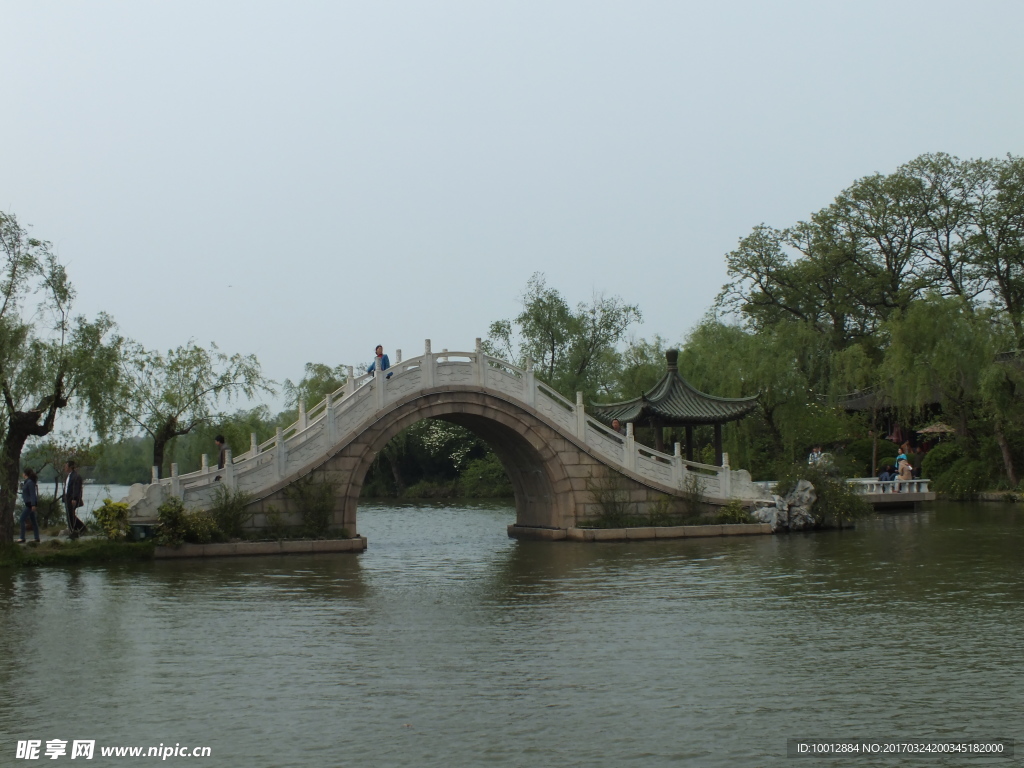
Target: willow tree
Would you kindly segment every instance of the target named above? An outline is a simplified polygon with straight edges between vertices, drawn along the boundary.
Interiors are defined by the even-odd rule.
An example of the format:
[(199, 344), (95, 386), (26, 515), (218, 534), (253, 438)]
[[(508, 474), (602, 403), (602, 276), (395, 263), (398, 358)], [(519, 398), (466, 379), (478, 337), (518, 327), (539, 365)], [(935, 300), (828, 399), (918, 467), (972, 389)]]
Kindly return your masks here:
[(212, 342), (208, 350), (191, 341), (164, 354), (148, 350), (136, 342), (126, 341), (118, 370), (117, 385), (106, 393), (107, 410), (111, 415), (108, 432), (122, 434), (145, 433), (153, 439), (153, 466), (162, 474), (166, 446), (172, 439), (191, 433), (199, 427), (224, 417), (218, 406), (243, 396), (251, 399), (261, 392), (274, 393), (272, 382), (263, 377), (259, 362), (254, 355), (225, 355)]
[(28, 440), (52, 433), (61, 409), (77, 408), (93, 417), (98, 430), (106, 425), (103, 394), (119, 359), (120, 340), (112, 336), (113, 320), (101, 313), (94, 321), (72, 314), (75, 294), (64, 267), (56, 258), (49, 243), (29, 236), (12, 214), (0, 213), (0, 256), (3, 260), (0, 281), (0, 424), (0, 544), (13, 541), (13, 515), (16, 508), (22, 451)]

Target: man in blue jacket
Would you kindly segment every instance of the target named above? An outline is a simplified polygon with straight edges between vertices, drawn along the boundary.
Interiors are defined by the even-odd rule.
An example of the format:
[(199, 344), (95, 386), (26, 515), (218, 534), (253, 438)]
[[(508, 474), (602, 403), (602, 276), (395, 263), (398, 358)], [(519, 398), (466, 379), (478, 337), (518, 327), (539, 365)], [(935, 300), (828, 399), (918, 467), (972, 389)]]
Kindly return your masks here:
[[(367, 369), (367, 374), (372, 374), (379, 367), (380, 371), (385, 371), (390, 368), (390, 364), (388, 356), (384, 354), (382, 345), (378, 345), (375, 350), (375, 357), (374, 361)], [(392, 374), (388, 373), (386, 378), (390, 378)]]

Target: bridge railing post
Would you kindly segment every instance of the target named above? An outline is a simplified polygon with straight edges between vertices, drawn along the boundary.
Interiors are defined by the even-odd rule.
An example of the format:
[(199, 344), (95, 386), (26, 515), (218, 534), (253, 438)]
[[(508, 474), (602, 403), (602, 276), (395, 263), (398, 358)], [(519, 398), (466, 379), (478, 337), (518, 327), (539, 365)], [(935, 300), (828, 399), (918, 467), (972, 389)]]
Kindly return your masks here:
[(402, 359), (402, 350), (400, 349), (396, 349), (395, 352), (395, 363), (401, 363)]
[(722, 453), (722, 466), (719, 471), (722, 479), (721, 484), (722, 493), (724, 498), (731, 498), (731, 470), (729, 464), (729, 460), (728, 453)]
[(425, 346), (422, 368), (422, 384), (424, 388), (429, 388), (434, 385), (435, 377), (435, 363), (431, 348), (431, 340), (426, 338), (424, 348)]
[(201, 470), (200, 470), (202, 474), (208, 474), (210, 470), (209, 463), (208, 454), (202, 454), (201, 459)]
[(636, 471), (636, 453), (637, 455), (634, 433), (634, 426), (633, 422), (627, 422), (627, 429), (624, 447), (624, 461), (626, 468), (632, 471)]
[(156, 484), (160, 482), (160, 476), (158, 467), (154, 465), (151, 471), (151, 483)]
[(581, 439), (586, 445), (586, 416), (583, 398), (583, 392), (577, 390), (576, 397), (576, 404), (575, 408), (576, 416), (576, 427), (577, 437)]
[(181, 495), (181, 487), (179, 478), (178, 465), (177, 463), (171, 463), (171, 494), (180, 497)]
[(354, 366), (347, 366), (347, 377), (343, 397), (347, 397), (353, 394), (355, 387), (355, 381)]
[(235, 488), (235, 473), (232, 452), (230, 449), (226, 449), (224, 458), (225, 462), (223, 478), (224, 485), (232, 492)]
[(325, 419), (326, 427), (325, 429), (328, 447), (333, 446), (336, 440), (336, 430), (334, 408), (334, 403), (332, 393), (327, 392), (325, 400)]
[(258, 455), (259, 451), (258, 445), (257, 434), (254, 432), (250, 434), (250, 450), (249, 457), (254, 458)]
[(305, 430), (307, 427), (306, 405), (304, 399), (300, 398), (298, 404), (298, 427), (299, 431)]
[(682, 448), (680, 442), (675, 442), (674, 447), (673, 461), (672, 462), (674, 480), (677, 488), (682, 489), (684, 485), (685, 476), (684, 471), (684, 466), (682, 456)]
[(475, 340), (475, 353), (474, 376), (476, 384), (482, 387), (486, 387), (487, 375), (487, 368), (481, 338), (477, 337)]
[(524, 396), (527, 403), (532, 406), (536, 406), (536, 379), (534, 367), (534, 362), (531, 357), (527, 357), (526, 362), (526, 374), (524, 382), (525, 391)]
[(287, 450), (283, 434), (283, 429), (277, 426), (275, 447), (276, 455), (277, 475), (279, 480), (283, 479), (286, 475), (287, 461)]

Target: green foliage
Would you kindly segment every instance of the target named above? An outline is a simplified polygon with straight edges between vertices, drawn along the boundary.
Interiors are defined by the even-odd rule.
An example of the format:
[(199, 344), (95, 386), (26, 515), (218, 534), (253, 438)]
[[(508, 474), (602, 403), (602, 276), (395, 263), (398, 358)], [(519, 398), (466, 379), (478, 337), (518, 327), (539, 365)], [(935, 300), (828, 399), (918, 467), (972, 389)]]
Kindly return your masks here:
[(120, 502), (115, 502), (109, 498), (105, 498), (102, 505), (93, 511), (94, 517), (107, 539), (113, 541), (124, 541), (127, 537), (129, 526), (129, 504)]
[(310, 475), (295, 482), (286, 489), (286, 495), (297, 507), (303, 523), (304, 533), (313, 538), (320, 538), (326, 535), (331, 524), (335, 501), (335, 487), (330, 483), (316, 480)]
[(67, 516), (65, 507), (61, 499), (53, 496), (44, 496), (40, 495), (36, 511), (37, 515), (37, 522), (41, 530), (54, 527), (66, 527), (67, 523)]
[(46, 436), (54, 430), (58, 412), (70, 408), (91, 419), (94, 428), (102, 429), (107, 419), (101, 395), (108, 388), (120, 353), (120, 341), (112, 335), (113, 321), (103, 313), (92, 320), (74, 314), (75, 292), (63, 265), (56, 258), (49, 243), (30, 236), (13, 215), (0, 212), (0, 388), (4, 394), (0, 401), (0, 545), (13, 541), (13, 523), (22, 452), (28, 440)]
[(274, 393), (272, 383), (263, 377), (259, 363), (255, 356), (225, 355), (212, 342), (208, 350), (191, 341), (164, 354), (149, 350), (132, 341), (123, 341), (124, 355), (119, 366), (117, 384), (106, 393), (107, 410), (114, 415), (102, 433), (133, 434), (140, 430), (153, 439), (153, 463), (162, 473), (165, 448), (173, 438), (188, 434), (201, 425), (211, 423), (219, 419), (215, 409), (219, 404), (240, 396), (252, 398), (261, 392)]
[(179, 497), (172, 496), (158, 507), (159, 529), (156, 540), (158, 544), (166, 546), (178, 546), (184, 543), (204, 544), (222, 540), (224, 537), (212, 515), (206, 510), (188, 511)]
[(222, 485), (215, 487), (213, 495), (213, 502), (208, 511), (217, 528), (226, 536), (230, 538), (242, 537), (244, 525), (252, 519), (254, 513), (248, 510), (252, 500), (252, 495), (242, 491), (234, 491)]
[(496, 454), (488, 453), (484, 458), (476, 459), (469, 462), (459, 477), (458, 484), (460, 495), (469, 498), (487, 498), (508, 497), (513, 495), (513, 488), (506, 472)]
[(847, 442), (844, 449), (844, 454), (849, 468), (848, 475), (852, 477), (867, 477), (872, 475), (872, 462), (873, 440), (869, 438), (861, 438)]
[(715, 518), (715, 523), (730, 524), (747, 524), (755, 522), (747, 508), (738, 500), (732, 500), (721, 510)]
[(936, 479), (950, 470), (956, 461), (963, 457), (963, 450), (953, 441), (938, 444), (926, 455), (921, 464), (922, 477)]
[(157, 537), (157, 543), (166, 546), (177, 546), (184, 543), (187, 530), (187, 513), (180, 497), (172, 496), (158, 507), (158, 513), (159, 531)]
[(936, 478), (931, 486), (934, 492), (948, 494), (950, 498), (961, 501), (975, 498), (977, 494), (986, 488), (989, 482), (989, 471), (983, 462), (967, 457), (963, 457), (958, 459), (945, 471)]
[(832, 521), (846, 523), (871, 514), (873, 507), (855, 493), (845, 480), (818, 466), (810, 466), (805, 463), (780, 466), (775, 493), (784, 497), (792, 491), (800, 480), (807, 480), (812, 484), (817, 497), (811, 512), (818, 526), (826, 525)]
[(638, 306), (625, 303), (620, 297), (595, 296), (590, 303), (580, 303), (574, 310), (556, 289), (548, 287), (543, 273), (535, 273), (529, 280), (522, 298), (523, 311), (513, 321), (503, 320), (492, 323), (486, 347), (489, 352), (521, 365), (527, 356), (535, 361), (537, 376), (565, 396), (573, 400), (577, 390), (589, 397), (614, 390), (619, 358), (617, 346), (630, 326), (642, 320)]
[(221, 541), (225, 538), (213, 515), (208, 510), (193, 510), (185, 514), (184, 521), (184, 539), (186, 543), (204, 544)]

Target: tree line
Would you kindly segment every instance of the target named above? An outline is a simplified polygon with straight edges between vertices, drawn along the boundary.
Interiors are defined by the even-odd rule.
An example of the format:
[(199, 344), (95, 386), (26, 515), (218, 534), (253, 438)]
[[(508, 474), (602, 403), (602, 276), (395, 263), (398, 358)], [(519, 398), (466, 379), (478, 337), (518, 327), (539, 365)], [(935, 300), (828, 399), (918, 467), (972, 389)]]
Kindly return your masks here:
[[(728, 280), (704, 319), (683, 338), (679, 369), (697, 388), (720, 397), (759, 396), (757, 413), (724, 429), (731, 463), (766, 479), (818, 442), (847, 454), (859, 474), (874, 470), (866, 441), (895, 420), (913, 429), (940, 413), (956, 430), (935, 468), (969, 477), (974, 485), (1016, 486), (1024, 448), (1024, 359), (1018, 353), (1024, 341), (1024, 159), (1013, 157), (975, 161), (929, 153), (887, 173), (862, 177), (805, 220), (783, 228), (759, 224), (725, 257)], [(346, 366), (310, 361), (298, 382), (284, 381), (285, 410), (274, 415), (264, 406), (227, 413), (231, 401), (274, 391), (255, 358), (189, 342), (167, 353), (155, 352), (122, 335), (108, 314), (85, 318), (73, 312), (75, 291), (48, 242), (31, 237), (13, 215), (0, 213), (0, 240), (4, 261), (0, 290), (0, 541), (11, 541), (18, 476), (27, 445), (36, 468), (78, 455), (105, 482), (146, 482), (152, 465), (165, 472), (173, 460), (185, 472), (198, 468), (201, 454), (212, 453), (212, 435), (222, 433), (236, 454), (248, 450), (251, 432), (262, 442), (296, 419), (299, 401), (311, 406), (345, 384)], [(665, 337), (637, 338), (630, 333), (642, 319), (641, 308), (620, 297), (599, 294), (574, 306), (538, 272), (526, 283), (518, 315), (491, 323), (485, 350), (521, 366), (530, 358), (540, 379), (570, 399), (581, 390), (588, 402), (629, 399), (647, 390), (664, 372)], [(368, 494), (510, 492), (507, 479), (489, 448), (467, 430), (432, 420), (407, 429), (380, 453), (365, 484)], [(76, 411), (100, 440), (81, 443), (52, 436), (61, 409)], [(852, 393), (872, 393), (876, 407), (869, 412), (844, 410), (843, 400)], [(710, 430), (697, 429), (698, 453), (711, 444)]]

